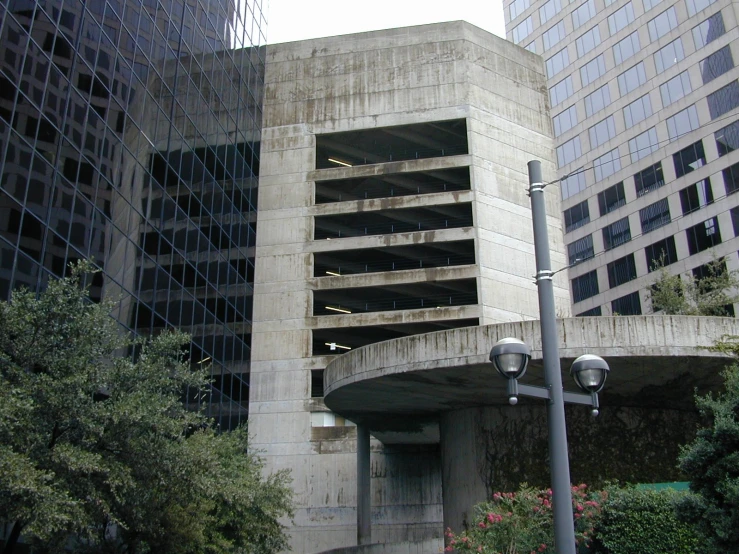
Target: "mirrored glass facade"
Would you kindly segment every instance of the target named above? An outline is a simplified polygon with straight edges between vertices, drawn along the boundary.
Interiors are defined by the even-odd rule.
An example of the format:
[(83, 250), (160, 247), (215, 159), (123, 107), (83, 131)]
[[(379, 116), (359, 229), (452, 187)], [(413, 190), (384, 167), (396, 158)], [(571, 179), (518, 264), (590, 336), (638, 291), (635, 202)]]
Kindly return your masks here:
[(210, 366), (214, 385), (206, 408), (223, 428), (231, 428), (247, 418), (253, 270), (264, 58), (264, 19), (259, 0), (54, 0), (0, 0), (0, 296), (4, 299), (17, 287), (41, 290), (51, 276), (63, 276), (70, 261), (91, 257), (102, 271), (91, 278), (92, 297), (121, 299), (114, 314), (123, 327), (142, 335), (154, 334), (166, 328), (179, 328), (191, 333), (190, 362)]

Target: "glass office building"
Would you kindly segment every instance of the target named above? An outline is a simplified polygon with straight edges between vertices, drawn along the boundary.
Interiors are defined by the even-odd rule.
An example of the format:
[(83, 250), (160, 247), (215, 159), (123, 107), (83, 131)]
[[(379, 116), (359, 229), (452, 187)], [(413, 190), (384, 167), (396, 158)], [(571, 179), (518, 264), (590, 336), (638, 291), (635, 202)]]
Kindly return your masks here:
[(0, 298), (21, 286), (41, 290), (50, 277), (63, 276), (70, 261), (91, 257), (102, 270), (91, 279), (92, 296), (120, 299), (114, 315), (125, 328), (144, 336), (166, 328), (180, 328), (192, 334), (190, 360), (212, 367), (213, 387), (207, 410), (223, 428), (231, 428), (247, 417), (253, 270), (264, 57), (264, 21), (260, 1), (232, 0), (0, 0)]

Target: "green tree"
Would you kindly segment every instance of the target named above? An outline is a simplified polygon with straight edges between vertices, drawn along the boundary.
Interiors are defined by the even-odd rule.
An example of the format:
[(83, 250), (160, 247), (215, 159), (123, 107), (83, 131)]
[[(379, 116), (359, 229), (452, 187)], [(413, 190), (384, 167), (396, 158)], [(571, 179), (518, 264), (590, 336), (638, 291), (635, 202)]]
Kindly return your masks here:
[(671, 315), (729, 316), (727, 306), (739, 301), (739, 274), (735, 271), (728, 271), (723, 258), (714, 259), (705, 266), (704, 274), (700, 278), (690, 275), (670, 274), (664, 264), (664, 255), (652, 268), (657, 271), (657, 278), (650, 290), (650, 295), (653, 311)]
[(10, 303), (0, 303), (0, 521), (12, 522), (13, 529), (4, 551), (11, 552), (20, 534), (47, 552), (61, 551), (65, 546), (77, 552), (247, 553), (264, 554), (287, 549), (286, 533), (279, 520), (292, 515), (288, 475), (283, 471), (263, 478), (263, 462), (248, 450), (246, 431), (217, 433), (203, 413), (187, 410), (181, 400), (186, 389), (205, 395), (208, 385), (205, 374), (185, 361), (182, 346), (189, 338), (180, 332), (166, 332), (150, 341), (131, 341), (109, 315), (112, 303), (90, 303), (82, 277), (92, 267), (86, 262), (74, 267), (69, 278), (51, 281), (40, 296), (27, 291), (14, 293)]

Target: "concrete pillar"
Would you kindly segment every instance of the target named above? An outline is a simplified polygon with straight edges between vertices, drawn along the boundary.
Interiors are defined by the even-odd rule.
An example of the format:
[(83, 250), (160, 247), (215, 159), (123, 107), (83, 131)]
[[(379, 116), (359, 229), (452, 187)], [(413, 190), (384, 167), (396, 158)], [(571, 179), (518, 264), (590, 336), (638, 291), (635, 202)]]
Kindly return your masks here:
[(370, 435), (368, 429), (362, 425), (357, 425), (357, 432), (357, 545), (369, 544), (371, 541), (371, 492), (370, 481), (371, 477), (370, 462)]

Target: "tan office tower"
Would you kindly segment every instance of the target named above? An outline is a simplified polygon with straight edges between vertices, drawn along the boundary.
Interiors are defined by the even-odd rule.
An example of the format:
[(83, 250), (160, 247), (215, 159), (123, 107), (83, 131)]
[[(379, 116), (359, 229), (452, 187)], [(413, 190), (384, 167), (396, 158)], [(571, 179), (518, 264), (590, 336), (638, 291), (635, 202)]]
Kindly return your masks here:
[[(262, 449), (270, 469), (291, 468), (297, 504), (292, 532), (294, 552), (307, 553), (356, 544), (356, 426), (329, 412), (322, 401), (322, 371), (337, 354), (380, 341), (438, 330), (538, 318), (526, 162), (542, 158), (545, 178), (556, 178), (543, 65), (539, 57), (466, 23), (455, 22), (268, 46), (261, 158), (249, 422), (255, 448)], [(442, 486), (438, 422), (430, 421), (411, 435), (394, 436), (390, 420), (384, 433), (372, 440), (372, 542), (428, 541), (429, 552), (438, 550), (442, 530)], [(558, 192), (554, 186), (547, 193), (554, 266), (565, 265)], [(564, 275), (555, 288), (562, 316), (570, 309)]]
[[(736, 109), (739, 105), (739, 86), (733, 51), (737, 46), (737, 5), (726, 0), (588, 0), (583, 2), (515, 0), (504, 5), (508, 38), (545, 58), (562, 196), (563, 220), (569, 262), (578, 264), (569, 271), (574, 313), (582, 315), (636, 314), (652, 312), (648, 291), (655, 279), (654, 266), (661, 259), (671, 272), (703, 277), (709, 260), (725, 257), (725, 267), (736, 270), (739, 226), (739, 170), (739, 123)], [(727, 314), (734, 315), (734, 306), (727, 306)]]

